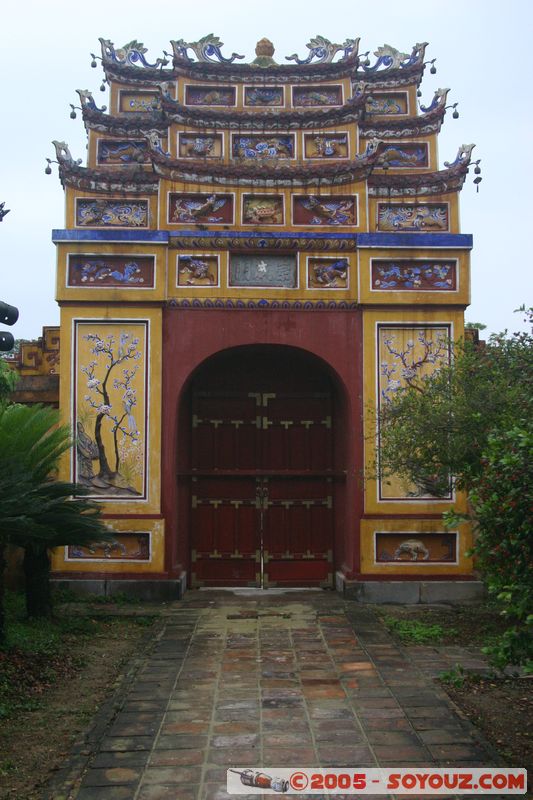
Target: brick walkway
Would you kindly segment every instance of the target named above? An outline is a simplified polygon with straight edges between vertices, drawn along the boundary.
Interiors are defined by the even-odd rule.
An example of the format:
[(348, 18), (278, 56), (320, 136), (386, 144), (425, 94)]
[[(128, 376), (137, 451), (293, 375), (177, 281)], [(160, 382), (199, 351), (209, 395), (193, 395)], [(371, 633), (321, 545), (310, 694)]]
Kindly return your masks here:
[[(495, 758), (476, 740), (471, 726), (460, 718), (430, 676), (450, 663), (433, 648), (416, 648), (414, 654), (394, 642), (370, 610), (326, 592), (270, 593), (192, 592), (171, 610), (160, 638), (115, 699), (100, 712), (93, 729), (46, 796), (58, 800), (224, 800), (227, 767), (233, 765), (267, 768), (271, 766), (401, 766), (418, 765), (496, 766)], [(466, 660), (482, 665), (473, 653), (466, 653)], [(453, 654), (455, 664), (465, 652)]]

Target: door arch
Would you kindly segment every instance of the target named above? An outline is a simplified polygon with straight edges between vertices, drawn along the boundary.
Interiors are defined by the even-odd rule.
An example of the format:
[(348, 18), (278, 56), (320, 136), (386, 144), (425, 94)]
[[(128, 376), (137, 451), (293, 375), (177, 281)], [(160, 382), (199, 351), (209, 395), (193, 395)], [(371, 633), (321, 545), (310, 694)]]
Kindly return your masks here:
[(335, 542), (342, 514), (345, 454), (341, 432), (342, 418), (341, 390), (331, 370), (317, 357), (304, 350), (286, 346), (255, 345), (231, 348), (206, 359), (190, 379), (187, 404), (190, 434), (187, 471), (189, 483), (190, 569), (191, 586), (332, 586), (335, 569)]

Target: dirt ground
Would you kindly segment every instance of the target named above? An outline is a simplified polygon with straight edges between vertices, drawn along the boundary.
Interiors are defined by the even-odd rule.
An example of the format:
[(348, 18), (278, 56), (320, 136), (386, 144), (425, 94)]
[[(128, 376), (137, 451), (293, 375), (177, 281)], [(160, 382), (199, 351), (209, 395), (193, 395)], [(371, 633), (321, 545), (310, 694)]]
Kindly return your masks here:
[(88, 726), (96, 710), (116, 687), (117, 679), (124, 664), (138, 649), (147, 632), (147, 624), (141, 625), (134, 619), (122, 617), (118, 620), (96, 620), (97, 632), (94, 637), (73, 639), (70, 644), (68, 656), (53, 660), (47, 667), (53, 671), (53, 679), (49, 681), (43, 664), (26, 664), (19, 654), (17, 668), (24, 691), (28, 708), (0, 721), (0, 800), (36, 800), (40, 797), (42, 786), (68, 755), (76, 736)]

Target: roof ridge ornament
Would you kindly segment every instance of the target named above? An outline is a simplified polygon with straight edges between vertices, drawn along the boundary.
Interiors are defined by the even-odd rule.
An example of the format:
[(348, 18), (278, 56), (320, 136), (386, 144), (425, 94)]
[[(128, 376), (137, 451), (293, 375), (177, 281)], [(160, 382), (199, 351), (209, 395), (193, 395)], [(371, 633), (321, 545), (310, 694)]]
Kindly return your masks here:
[(449, 88), (442, 89), (440, 88), (435, 91), (434, 96), (429, 106), (424, 106), (420, 103), (420, 110), (426, 114), (444, 105), (445, 105), (448, 94), (450, 90)]
[(107, 106), (98, 107), (94, 99), (92, 92), (88, 90), (77, 89), (76, 91), (79, 96), (82, 109), (86, 109), (103, 113), (107, 110)]
[(126, 43), (122, 48), (115, 48), (113, 43), (109, 40), (99, 37), (102, 54), (102, 61), (105, 63), (115, 63), (127, 66), (139, 66), (147, 68), (151, 68), (164, 67), (169, 63), (167, 59), (158, 58), (154, 64), (150, 64), (145, 57), (147, 50), (142, 43), (136, 40)]
[(339, 51), (343, 51), (343, 56), (339, 59), (339, 63), (356, 61), (358, 56), (358, 52), (360, 37), (353, 39), (346, 39), (343, 44), (332, 43), (329, 39), (317, 34), (306, 46), (311, 51), (306, 59), (299, 59), (297, 53), (284, 57), (289, 61), (295, 61), (298, 65), (310, 64), (315, 59), (315, 63), (320, 64), (332, 63), (335, 56)]
[(156, 129), (144, 130), (141, 129), (141, 133), (147, 140), (150, 150), (153, 152), (163, 156), (166, 158), (170, 158), (171, 154), (163, 149), (163, 140), (159, 132)]
[(445, 167), (450, 168), (457, 166), (469, 165), (471, 161), (471, 157), (472, 151), (476, 145), (474, 144), (464, 144), (459, 147), (455, 160), (452, 162), (445, 161), (444, 164)]
[(211, 63), (225, 63), (229, 64), (236, 60), (245, 58), (245, 56), (233, 52), (230, 58), (227, 58), (222, 55), (221, 48), (225, 45), (218, 36), (211, 33), (199, 39), (197, 42), (186, 43), (183, 39), (171, 40), (173, 51), (174, 59), (178, 61), (195, 62), (188, 54), (187, 51), (192, 50), (196, 56), (198, 62)]
[(423, 62), (427, 42), (415, 44), (410, 55), (402, 52), (387, 44), (385, 44), (373, 52), (377, 59), (375, 65), (370, 67), (369, 59), (362, 63), (362, 67), (365, 72), (375, 72), (379, 70), (403, 69)]
[(82, 159), (80, 158), (76, 160), (73, 157), (67, 143), (63, 141), (53, 140), (52, 143), (55, 148), (57, 161), (60, 165), (77, 166), (82, 165)]

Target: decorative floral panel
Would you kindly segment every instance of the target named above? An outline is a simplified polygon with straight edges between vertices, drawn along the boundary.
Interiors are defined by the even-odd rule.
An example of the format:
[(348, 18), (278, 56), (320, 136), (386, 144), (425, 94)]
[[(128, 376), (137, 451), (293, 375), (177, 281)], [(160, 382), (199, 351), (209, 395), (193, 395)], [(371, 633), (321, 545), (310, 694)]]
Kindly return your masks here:
[(236, 102), (236, 91), (235, 87), (223, 87), (187, 85), (185, 89), (185, 101), (186, 105), (213, 106), (235, 106)]
[(311, 225), (322, 226), (326, 225), (345, 226), (357, 224), (357, 217), (356, 196), (327, 195), (293, 196), (293, 225)]
[(151, 113), (159, 104), (159, 97), (157, 93), (141, 92), (120, 92), (119, 109), (120, 112), (136, 113)]
[(77, 254), (70, 254), (68, 261), (68, 279), (67, 283), (68, 287), (96, 288), (118, 287), (125, 288), (154, 288), (155, 260), (153, 256), (110, 255), (100, 256)]
[(456, 260), (426, 259), (386, 260), (372, 260), (372, 289), (379, 291), (393, 290), (398, 291), (455, 291), (457, 287)]
[(80, 546), (70, 545), (67, 549), (67, 560), (103, 561), (150, 561), (150, 532), (115, 532), (114, 538), (108, 542), (96, 542), (89, 546)]
[(246, 86), (244, 89), (244, 105), (252, 107), (279, 107), (284, 105), (284, 90), (282, 86)]
[(271, 288), (276, 287), (293, 288), (297, 287), (297, 260), (295, 255), (287, 254), (261, 254), (256, 255), (242, 254), (232, 254), (230, 261), (229, 284), (236, 287), (260, 287)]
[[(378, 405), (380, 409), (401, 387), (418, 386), (424, 377), (450, 362), (450, 349), (451, 329), (450, 325), (391, 325), (383, 324), (378, 326), (378, 366), (377, 373)], [(412, 501), (418, 499), (433, 499), (448, 500), (452, 497), (450, 485), (443, 491), (435, 476), (429, 475), (420, 485), (409, 484), (395, 476), (384, 476), (379, 482), (379, 500)]]
[(336, 258), (310, 257), (307, 261), (307, 282), (308, 288), (315, 289), (346, 289), (349, 285), (349, 262), (347, 258), (334, 259)]
[(217, 256), (179, 255), (177, 269), (177, 287), (217, 286), (219, 283), (219, 264)]
[(268, 225), (278, 225), (283, 224), (284, 218), (284, 201), (282, 196), (269, 194), (265, 195), (243, 195), (243, 216), (242, 220), (243, 224)]
[(89, 488), (90, 494), (102, 499), (135, 501), (146, 498), (146, 438), (147, 426), (146, 411), (148, 322), (122, 320), (117, 322), (79, 321), (75, 323), (74, 370), (75, 379), (74, 404), (74, 429), (76, 437), (73, 480)]
[(379, 231), (402, 232), (424, 231), (431, 232), (445, 232), (449, 230), (449, 208), (447, 203), (437, 204), (430, 204), (412, 203), (408, 204), (396, 203), (377, 203), (377, 227)]
[(149, 204), (147, 200), (125, 201), (119, 198), (105, 198), (85, 199), (77, 198), (76, 203), (76, 225), (88, 227), (137, 228), (147, 228), (149, 224)]
[(389, 532), (375, 532), (375, 557), (376, 563), (401, 563), (414, 564), (457, 563), (457, 534), (453, 533)]
[(223, 139), (222, 134), (201, 134), (194, 132), (190, 133), (187, 132), (178, 134), (178, 156), (181, 158), (221, 158), (223, 155)]
[(386, 163), (390, 168), (401, 169), (425, 168), (429, 166), (429, 147), (427, 143), (381, 143), (379, 151), (379, 166)]
[(329, 86), (294, 86), (292, 89), (292, 102), (294, 107), (342, 106), (343, 100), (342, 85), (337, 85)]
[(295, 157), (295, 139), (294, 134), (248, 134), (244, 135), (240, 134), (236, 135), (234, 134), (232, 138), (232, 157), (244, 160), (290, 159)]
[(147, 142), (143, 140), (131, 140), (97, 139), (97, 164), (105, 166), (119, 166), (135, 164), (139, 163), (146, 164), (150, 163)]
[(372, 95), (366, 99), (365, 109), (367, 114), (386, 115), (404, 115), (408, 113), (408, 106), (407, 95), (403, 93), (382, 94), (378, 93), (372, 93)]
[(304, 154), (307, 159), (333, 159), (348, 158), (349, 154), (348, 133), (334, 134), (310, 133), (304, 133)]
[(168, 222), (182, 224), (188, 223), (233, 224), (234, 214), (234, 202), (233, 195), (222, 194), (180, 193), (171, 193), (169, 197)]

